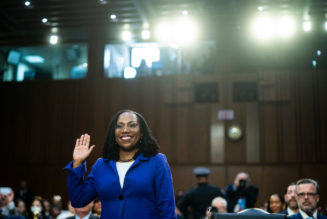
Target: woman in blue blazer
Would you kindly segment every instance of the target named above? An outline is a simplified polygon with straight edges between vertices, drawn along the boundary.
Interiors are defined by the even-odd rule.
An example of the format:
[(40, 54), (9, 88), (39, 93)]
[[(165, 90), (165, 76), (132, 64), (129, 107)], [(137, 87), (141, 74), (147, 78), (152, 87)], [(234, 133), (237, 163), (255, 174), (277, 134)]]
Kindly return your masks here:
[(90, 146), (90, 136), (86, 133), (76, 140), (73, 156), (73, 161), (64, 168), (69, 170), (68, 179), (68, 189), (71, 202), (74, 207), (83, 207), (98, 196), (100, 198), (102, 206), (101, 218), (108, 219), (151, 219), (176, 218), (175, 211), (175, 205), (173, 187), (171, 172), (165, 155), (158, 153), (159, 146), (156, 140), (152, 135), (150, 130), (145, 120), (139, 113), (129, 110), (124, 110), (117, 113), (110, 122), (107, 137), (103, 149), (103, 156), (97, 160), (88, 176), (84, 179), (86, 171), (86, 165), (85, 161), (95, 147), (94, 145)]

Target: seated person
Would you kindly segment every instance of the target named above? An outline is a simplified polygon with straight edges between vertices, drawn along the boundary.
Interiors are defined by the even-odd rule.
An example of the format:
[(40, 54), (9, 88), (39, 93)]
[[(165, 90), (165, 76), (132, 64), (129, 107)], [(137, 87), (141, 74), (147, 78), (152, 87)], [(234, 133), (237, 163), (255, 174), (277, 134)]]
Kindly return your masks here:
[(91, 202), (87, 205), (81, 208), (74, 208), (75, 210), (75, 216), (72, 216), (65, 219), (82, 219), (80, 218), (87, 219), (98, 219), (100, 218), (94, 215), (92, 215), (92, 210), (94, 203), (94, 201)]
[(268, 201), (268, 207), (267, 211), (270, 213), (279, 213), (283, 211), (285, 206), (284, 199), (281, 195), (276, 193), (271, 195)]

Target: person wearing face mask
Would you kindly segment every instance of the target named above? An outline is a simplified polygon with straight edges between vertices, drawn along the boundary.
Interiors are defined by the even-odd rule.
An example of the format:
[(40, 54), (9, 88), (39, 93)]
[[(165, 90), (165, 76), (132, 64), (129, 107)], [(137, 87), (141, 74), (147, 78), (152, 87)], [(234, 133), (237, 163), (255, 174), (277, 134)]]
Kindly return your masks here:
[(68, 189), (71, 202), (73, 207), (78, 208), (83, 207), (93, 200), (98, 196), (102, 204), (101, 218), (138, 219), (171, 219), (176, 218), (175, 209), (175, 204), (171, 171), (165, 155), (159, 153), (159, 146), (156, 140), (152, 135), (150, 129), (142, 115), (132, 110), (121, 110), (111, 120), (102, 153), (102, 158), (99, 158), (93, 166), (91, 171), (87, 178), (83, 178), (86, 171), (86, 165), (85, 161), (94, 149), (95, 145), (90, 146), (90, 137), (87, 133), (82, 135), (76, 141), (73, 153), (73, 160), (64, 168), (69, 171), (68, 176)]
[(31, 205), (29, 214), (28, 219), (50, 219), (49, 217), (45, 215), (45, 212), (42, 198), (37, 196), (36, 195), (33, 200)]

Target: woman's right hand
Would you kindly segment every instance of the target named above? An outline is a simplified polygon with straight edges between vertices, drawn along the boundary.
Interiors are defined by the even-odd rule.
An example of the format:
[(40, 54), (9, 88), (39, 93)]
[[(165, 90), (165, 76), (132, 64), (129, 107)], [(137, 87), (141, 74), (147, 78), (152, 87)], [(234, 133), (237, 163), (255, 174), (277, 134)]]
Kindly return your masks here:
[(90, 154), (94, 148), (95, 146), (96, 145), (91, 145), (93, 146), (89, 147), (90, 141), (90, 136), (87, 134), (83, 134), (85, 135), (81, 135), (81, 137), (77, 139), (73, 153), (73, 168), (80, 166), (86, 159)]

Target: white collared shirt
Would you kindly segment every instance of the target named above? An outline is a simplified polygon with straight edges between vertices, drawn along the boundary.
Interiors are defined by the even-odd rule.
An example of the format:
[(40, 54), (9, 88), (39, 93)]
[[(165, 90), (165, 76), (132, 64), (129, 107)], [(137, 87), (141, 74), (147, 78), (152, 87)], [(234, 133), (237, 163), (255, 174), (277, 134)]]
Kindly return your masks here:
[[(300, 209), (299, 210), (299, 211), (303, 219), (311, 218), (305, 213), (305, 212)], [(313, 214), (313, 218), (317, 219), (317, 213), (318, 215), (317, 210), (315, 210), (315, 212)]]
[(291, 209), (288, 207), (287, 210), (287, 215), (290, 216), (295, 214), (298, 212), (295, 212)]
[(91, 211), (89, 214), (82, 218), (81, 218), (77, 215), (75, 215), (75, 219), (88, 219), (90, 217), (91, 213)]

